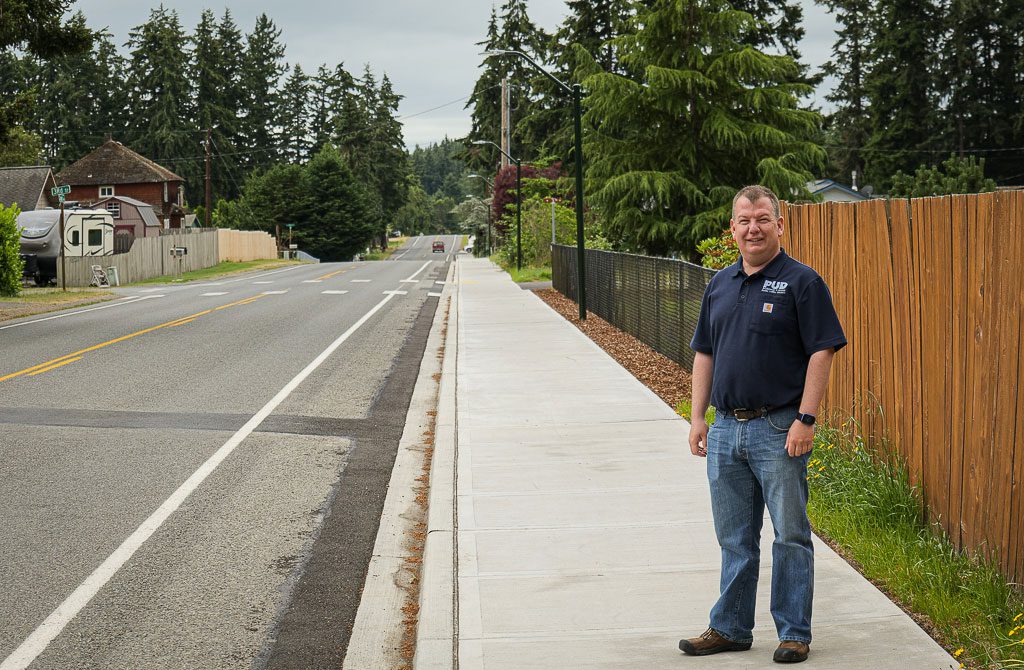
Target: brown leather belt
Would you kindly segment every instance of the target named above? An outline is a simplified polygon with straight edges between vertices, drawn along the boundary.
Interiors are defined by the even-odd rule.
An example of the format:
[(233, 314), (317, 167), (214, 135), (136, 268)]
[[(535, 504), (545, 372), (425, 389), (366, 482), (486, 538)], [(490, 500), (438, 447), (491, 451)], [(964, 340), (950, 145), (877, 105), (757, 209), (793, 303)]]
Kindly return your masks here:
[(734, 418), (738, 421), (743, 422), (766, 416), (772, 411), (782, 409), (787, 406), (771, 407), (766, 406), (758, 409), (747, 409), (743, 408), (724, 410), (723, 413)]

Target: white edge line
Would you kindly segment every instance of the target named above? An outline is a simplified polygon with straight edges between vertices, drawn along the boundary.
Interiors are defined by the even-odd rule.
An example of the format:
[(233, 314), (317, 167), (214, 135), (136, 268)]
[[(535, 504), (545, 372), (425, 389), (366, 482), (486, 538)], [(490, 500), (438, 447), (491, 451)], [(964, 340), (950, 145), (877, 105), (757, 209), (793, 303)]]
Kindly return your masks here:
[(97, 593), (181, 505), (187, 498), (266, 418), (284, 400), (343, 343), (389, 301), (395, 296), (389, 294), (333, 342), (289, 382), (175, 491), (36, 628), (0, 665), (0, 670), (25, 670), (75, 616), (86, 606)]
[(63, 314), (56, 315), (19, 323), (2, 326), (0, 326), (0, 330), (8, 329), (66, 317), (93, 311), (119, 306), (131, 304), (148, 299), (164, 296), (153, 295), (152, 294), (143, 296), (128, 296), (128, 299), (119, 299), (109, 304), (89, 308)]
[(412, 280), (421, 272), (427, 267), (429, 266), (432, 261), (426, 261), (423, 266), (404, 281)]

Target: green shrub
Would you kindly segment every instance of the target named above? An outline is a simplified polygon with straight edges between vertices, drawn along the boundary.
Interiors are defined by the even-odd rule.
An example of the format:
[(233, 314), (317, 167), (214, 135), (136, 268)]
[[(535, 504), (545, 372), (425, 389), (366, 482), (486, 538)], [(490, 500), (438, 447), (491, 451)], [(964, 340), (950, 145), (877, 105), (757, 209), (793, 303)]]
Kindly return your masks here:
[(728, 228), (720, 236), (705, 239), (698, 243), (697, 248), (698, 252), (702, 254), (702, 266), (714, 269), (722, 269), (736, 262), (739, 257), (738, 247)]
[(0, 296), (16, 296), (20, 292), (23, 267), (23, 262), (19, 254), (20, 250), (20, 234), (16, 222), (20, 209), (16, 206), (6, 208), (0, 203)]

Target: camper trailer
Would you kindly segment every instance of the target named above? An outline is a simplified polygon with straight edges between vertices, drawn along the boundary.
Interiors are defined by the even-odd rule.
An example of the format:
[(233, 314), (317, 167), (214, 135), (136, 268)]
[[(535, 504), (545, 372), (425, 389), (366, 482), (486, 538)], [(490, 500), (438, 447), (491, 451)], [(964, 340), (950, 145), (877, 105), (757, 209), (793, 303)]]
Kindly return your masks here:
[[(26, 271), (31, 270), (36, 285), (44, 285), (57, 278), (57, 266), (60, 256), (60, 209), (45, 209), (20, 213), (17, 222), (20, 232), (21, 253), (26, 259)], [(112, 215), (105, 210), (65, 209), (64, 252), (66, 257), (108, 256), (114, 253), (114, 225)]]

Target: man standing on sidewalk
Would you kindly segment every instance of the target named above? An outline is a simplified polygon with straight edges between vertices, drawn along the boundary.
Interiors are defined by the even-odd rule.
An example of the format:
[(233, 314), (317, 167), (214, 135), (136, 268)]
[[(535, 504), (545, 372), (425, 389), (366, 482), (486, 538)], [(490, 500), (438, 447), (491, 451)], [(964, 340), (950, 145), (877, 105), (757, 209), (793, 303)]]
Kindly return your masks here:
[[(760, 535), (766, 503), (775, 531), (772, 555), (771, 609), (780, 641), (772, 659), (778, 662), (802, 662), (809, 654), (814, 572), (811, 530), (807, 515), (807, 464), (813, 444), (815, 416), (827, 385), (833, 354), (847, 343), (826, 286), (817, 272), (789, 257), (779, 243), (784, 230), (777, 196), (767, 188), (749, 185), (735, 195), (730, 226), (742, 259), (717, 273), (706, 290), (691, 347), (696, 353), (693, 367), (692, 420), (689, 442), (692, 455), (706, 457), (715, 530), (722, 554), (720, 597), (711, 611), (709, 629), (696, 638), (680, 640), (679, 647), (687, 655), (706, 655), (726, 651), (742, 651), (751, 648), (760, 553)], [(704, 417), (710, 402), (717, 410), (710, 431)]]

